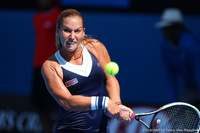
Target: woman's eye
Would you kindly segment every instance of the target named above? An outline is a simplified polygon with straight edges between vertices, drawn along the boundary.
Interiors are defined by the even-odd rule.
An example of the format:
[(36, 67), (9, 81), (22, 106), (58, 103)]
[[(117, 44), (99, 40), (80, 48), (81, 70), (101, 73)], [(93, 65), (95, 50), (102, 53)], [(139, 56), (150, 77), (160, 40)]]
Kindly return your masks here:
[(72, 32), (68, 29), (64, 29), (65, 32)]
[(77, 33), (78, 33), (81, 31), (79, 30), (74, 31)]

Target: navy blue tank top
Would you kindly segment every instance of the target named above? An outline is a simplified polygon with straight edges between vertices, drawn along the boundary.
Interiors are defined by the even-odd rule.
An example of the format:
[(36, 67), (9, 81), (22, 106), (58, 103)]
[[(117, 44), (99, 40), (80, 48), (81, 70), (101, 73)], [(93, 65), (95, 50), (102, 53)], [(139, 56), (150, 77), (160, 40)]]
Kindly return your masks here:
[[(93, 96), (103, 96), (103, 82), (104, 74), (96, 58), (84, 47), (83, 48), (83, 64), (81, 65), (75, 65), (68, 62), (59, 54), (59, 50), (55, 54), (56, 58), (61, 66), (63, 71), (63, 82), (68, 89), (72, 95)], [(107, 116), (105, 115), (104, 114), (103, 110), (85, 111), (73, 111), (65, 110), (62, 106), (58, 105), (59, 107), (59, 113), (58, 120), (56, 128), (56, 133), (109, 133), (109, 131), (107, 123)]]

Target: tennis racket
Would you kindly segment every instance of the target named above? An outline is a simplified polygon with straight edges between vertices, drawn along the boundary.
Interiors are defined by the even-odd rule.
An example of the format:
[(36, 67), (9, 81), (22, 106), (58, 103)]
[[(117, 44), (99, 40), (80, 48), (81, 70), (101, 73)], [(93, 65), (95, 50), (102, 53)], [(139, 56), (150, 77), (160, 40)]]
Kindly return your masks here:
[[(161, 107), (158, 109), (157, 110), (144, 113), (133, 114), (131, 118), (136, 120), (146, 127), (147, 131), (151, 132), (152, 133), (159, 133), (157, 132), (166, 133), (164, 132), (169, 133), (198, 133), (200, 130), (200, 114), (199, 110), (195, 107), (187, 103), (181, 102), (173, 102), (175, 103), (170, 103)], [(142, 120), (142, 117), (148, 116), (151, 115), (153, 116), (149, 125)]]

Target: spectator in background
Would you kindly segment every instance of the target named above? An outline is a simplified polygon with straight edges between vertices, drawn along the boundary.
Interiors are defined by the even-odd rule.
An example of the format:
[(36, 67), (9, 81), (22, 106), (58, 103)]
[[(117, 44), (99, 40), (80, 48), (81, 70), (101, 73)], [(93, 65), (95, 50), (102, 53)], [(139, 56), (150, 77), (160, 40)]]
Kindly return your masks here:
[(31, 100), (34, 106), (37, 110), (40, 115), (42, 126), (42, 133), (50, 133), (53, 128), (54, 123), (50, 117), (55, 112), (57, 112), (57, 105), (55, 101), (50, 95), (47, 90), (45, 86), (45, 84), (41, 74), (41, 67), (45, 60), (47, 60), (51, 55), (57, 51), (56, 49), (55, 42), (55, 37), (56, 25), (57, 19), (61, 11), (57, 1), (55, 0), (37, 0), (38, 7), (39, 9), (34, 16), (33, 21), (36, 39), (35, 50), (33, 64), (33, 76), (32, 93)]
[[(157, 23), (156, 22), (156, 27), (161, 29), (163, 33), (164, 37), (164, 40), (162, 46), (162, 51), (164, 59), (165, 64), (167, 69), (168, 85), (171, 96), (171, 100), (174, 101), (180, 101), (187, 102), (194, 105), (199, 108), (200, 102), (200, 49), (200, 45), (196, 38), (187, 30), (186, 29), (184, 25), (183, 16), (180, 10), (176, 8), (169, 8), (165, 9), (161, 17), (161, 21)], [(179, 96), (178, 90), (179, 86), (178, 85), (178, 81), (179, 81), (178, 77), (182, 77), (181, 78), (183, 82), (183, 88), (181, 89), (181, 93)]]

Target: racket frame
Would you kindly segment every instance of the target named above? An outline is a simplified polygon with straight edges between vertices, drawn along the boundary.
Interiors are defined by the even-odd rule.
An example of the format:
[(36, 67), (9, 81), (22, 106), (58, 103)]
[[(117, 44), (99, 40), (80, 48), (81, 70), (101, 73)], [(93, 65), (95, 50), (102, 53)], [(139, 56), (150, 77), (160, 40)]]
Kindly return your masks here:
[[(140, 117), (145, 116), (152, 115), (157, 113), (169, 107), (172, 107), (178, 105), (183, 105), (188, 106), (194, 109), (197, 113), (199, 117), (200, 120), (200, 113), (198, 109), (194, 106), (190, 104), (183, 102), (172, 102), (174, 103), (170, 103), (165, 105), (154, 111), (151, 111), (143, 113), (137, 113), (133, 114), (135, 115), (133, 119), (137, 120), (139, 122), (149, 130), (151, 129), (150, 126), (148, 126), (145, 122), (140, 119)], [(200, 125), (198, 128), (198, 133), (200, 130)]]

